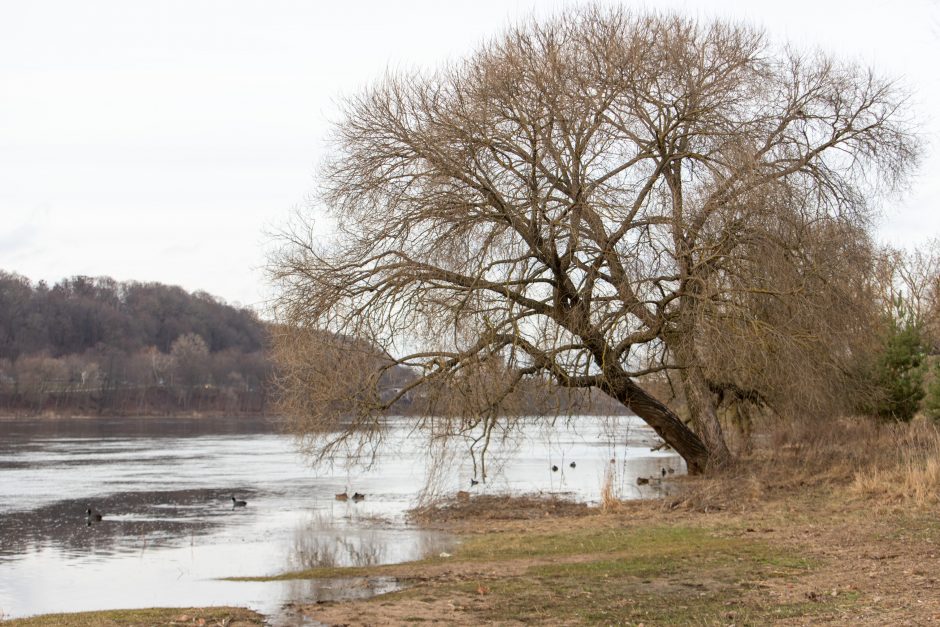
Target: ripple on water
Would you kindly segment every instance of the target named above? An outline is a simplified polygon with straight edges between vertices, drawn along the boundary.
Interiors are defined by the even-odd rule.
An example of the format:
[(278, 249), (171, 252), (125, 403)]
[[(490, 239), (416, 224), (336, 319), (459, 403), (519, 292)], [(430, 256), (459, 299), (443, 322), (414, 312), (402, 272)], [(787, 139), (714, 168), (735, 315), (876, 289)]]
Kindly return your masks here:
[[(120, 607), (246, 605), (269, 615), (292, 603), (368, 596), (395, 589), (399, 584), (388, 578), (335, 581), (238, 582), (220, 580), (226, 577), (269, 575), (321, 566), (365, 566), (415, 559), (447, 549), (452, 538), (408, 527), (403, 515), (424, 483), (428, 446), (401, 429), (391, 434), (396, 453), (380, 457), (374, 470), (356, 474), (341, 467), (316, 471), (307, 466), (289, 438), (252, 425), (241, 427), (238, 421), (131, 421), (107, 420), (64, 424), (61, 438), (47, 420), (40, 425), (0, 425), (0, 610), (11, 616)], [(682, 470), (676, 455), (648, 450), (652, 431), (636, 425), (615, 445), (594, 419), (582, 420), (583, 432), (562, 431), (560, 436), (541, 441), (538, 430), (499, 460), (504, 473), (474, 487), (476, 493), (513, 492), (569, 493), (583, 500), (596, 500), (614, 457), (615, 479), (624, 497), (644, 495), (635, 484), (636, 476), (658, 474), (663, 464)], [(474, 473), (469, 459), (454, 456), (443, 490), (465, 489)], [(336, 502), (334, 495), (342, 491), (367, 493), (364, 502)], [(104, 514), (103, 521), (88, 523), (84, 511), (90, 506)], [(231, 496), (248, 501), (247, 507), (232, 509)]]

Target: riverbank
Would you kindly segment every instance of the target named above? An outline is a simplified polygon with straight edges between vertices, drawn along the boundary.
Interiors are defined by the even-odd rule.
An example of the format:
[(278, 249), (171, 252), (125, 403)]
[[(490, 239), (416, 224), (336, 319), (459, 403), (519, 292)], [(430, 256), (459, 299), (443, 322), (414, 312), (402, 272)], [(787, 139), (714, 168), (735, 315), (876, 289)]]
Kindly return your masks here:
[(409, 589), (366, 600), (313, 604), (298, 609), (321, 623), (355, 625), (439, 622), (456, 624), (591, 623), (665, 625), (792, 624), (821, 623), (865, 625), (918, 624), (940, 619), (940, 599), (936, 593), (940, 529), (936, 509), (873, 509), (872, 501), (841, 497), (829, 490), (814, 488), (803, 494), (777, 498), (745, 511), (672, 510), (653, 502), (625, 505), (614, 511), (522, 521), (460, 521), (464, 541), (449, 554), (406, 564), (354, 569), (315, 569), (285, 576), (320, 578), (355, 576), (386, 576), (409, 582)]
[[(714, 477), (677, 479), (676, 493), (662, 500), (623, 502), (608, 497), (601, 507), (590, 508), (554, 500), (500, 499), (473, 496), (420, 511), (416, 516), (424, 526), (457, 534), (460, 544), (422, 560), (381, 566), (316, 568), (253, 580), (287, 579), (394, 578), (408, 588), (363, 600), (294, 605), (289, 608), (323, 624), (363, 625), (432, 622), (451, 624), (549, 624), (742, 625), (785, 624), (920, 625), (940, 620), (940, 501), (940, 434), (932, 424), (896, 425), (835, 421), (829, 424), (766, 432), (754, 450), (742, 456), (742, 463)], [(10, 625), (92, 625), (100, 622), (59, 623), (40, 616), (29, 623), (14, 621)], [(157, 621), (112, 624), (168, 624)]]
[[(937, 506), (893, 505), (815, 485), (801, 494), (780, 494), (742, 509), (704, 509), (661, 502), (639, 502), (585, 512), (565, 510), (557, 515), (512, 520), (465, 517), (446, 524), (463, 535), (463, 542), (451, 552), (420, 561), (388, 566), (314, 569), (282, 576), (286, 578), (393, 577), (408, 583), (408, 589), (365, 600), (321, 603), (292, 608), (318, 622), (331, 625), (377, 625), (429, 623), (464, 624), (549, 624), (742, 625), (822, 623), (863, 625), (920, 624), (940, 620), (940, 597), (936, 594), (940, 527)], [(180, 609), (152, 615), (118, 612), (41, 617), (9, 622), (10, 627), (181, 624), (203, 624), (176, 620), (196, 613)], [(204, 624), (259, 624), (254, 617), (237, 622), (208, 622)]]
[(257, 419), (274, 422), (282, 419), (280, 415), (267, 413), (214, 410), (200, 411), (160, 412), (149, 409), (136, 412), (118, 412), (110, 411), (98, 413), (68, 412), (45, 411), (39, 412), (19, 412), (0, 409), (0, 421), (8, 422), (19, 421), (54, 420), (93, 420), (105, 418), (117, 418), (137, 420), (174, 418), (189, 419), (206, 419), (229, 418)]
[(467, 508), (464, 516), (454, 514), (458, 504), (442, 509), (436, 525), (462, 535), (463, 542), (449, 554), (407, 564), (353, 569), (317, 569), (285, 575), (289, 577), (390, 576), (409, 582), (409, 589), (366, 600), (309, 605), (299, 609), (321, 623), (354, 625), (438, 622), (457, 624), (550, 624), (741, 625), (826, 623), (859, 625), (922, 624), (940, 620), (940, 503), (940, 438), (933, 425), (895, 426), (836, 423), (818, 428), (770, 434), (763, 448), (746, 455), (742, 464), (718, 477), (683, 480), (680, 494), (661, 501), (615, 502), (587, 511), (571, 508), (512, 519), (491, 517), (492, 508)]
[(213, 608), (153, 608), (134, 610), (115, 610), (62, 614), (52, 614), (3, 622), (5, 627), (121, 627), (161, 625), (210, 627), (222, 625), (226, 627), (251, 627), (263, 625), (263, 618), (260, 614), (243, 608), (217, 607)]

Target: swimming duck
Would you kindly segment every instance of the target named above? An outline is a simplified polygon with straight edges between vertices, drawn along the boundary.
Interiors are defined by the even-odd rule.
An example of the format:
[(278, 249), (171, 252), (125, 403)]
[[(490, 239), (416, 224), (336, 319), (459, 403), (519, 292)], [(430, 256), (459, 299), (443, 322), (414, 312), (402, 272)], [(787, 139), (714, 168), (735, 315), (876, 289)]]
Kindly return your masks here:
[(353, 496), (352, 497), (355, 502), (361, 501), (364, 500), (366, 495), (361, 493), (355, 492)]
[(344, 493), (339, 493), (335, 494), (335, 499), (339, 501), (343, 501), (344, 502), (348, 500), (348, 495), (346, 491), (342, 492)]
[(551, 468), (552, 472), (557, 472), (559, 469), (557, 465), (552, 465)]
[(471, 478), (470, 483), (471, 487), (476, 486), (479, 482), (479, 481), (473, 478)]
[(572, 461), (569, 465), (570, 468), (576, 468), (576, 462)]
[(89, 522), (93, 521), (97, 522), (103, 520), (103, 515), (99, 512), (94, 510), (89, 506), (86, 510), (86, 517)]
[(231, 497), (233, 504), (233, 508), (239, 507), (243, 507), (247, 506), (247, 502), (243, 500), (236, 500), (235, 496), (233, 494)]

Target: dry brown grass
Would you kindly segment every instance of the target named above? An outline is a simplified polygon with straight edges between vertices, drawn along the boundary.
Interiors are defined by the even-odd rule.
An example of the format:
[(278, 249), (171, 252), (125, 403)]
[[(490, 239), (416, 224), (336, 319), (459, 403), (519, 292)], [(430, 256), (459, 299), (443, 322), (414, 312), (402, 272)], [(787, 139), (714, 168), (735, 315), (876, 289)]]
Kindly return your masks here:
[(853, 493), (892, 502), (908, 502), (920, 506), (937, 503), (940, 498), (940, 428), (933, 422), (920, 418), (907, 425), (894, 427), (880, 450), (885, 459), (884, 463), (856, 472), (851, 487)]
[(932, 422), (921, 418), (909, 423), (881, 423), (865, 418), (840, 418), (832, 420), (809, 422), (778, 421), (761, 429), (749, 451), (741, 455), (734, 465), (716, 474), (699, 479), (693, 478), (686, 481), (678, 497), (665, 501), (668, 508), (682, 507), (699, 511), (746, 508), (762, 500), (796, 493), (813, 487), (843, 489), (855, 497), (876, 499), (880, 502), (907, 502), (917, 505), (937, 502), (940, 491), (940, 429)]
[(605, 512), (609, 512), (614, 510), (620, 502), (614, 484), (614, 469), (613, 465), (608, 465), (605, 470), (603, 482), (601, 489), (601, 510)]
[(409, 511), (410, 517), (417, 522), (427, 525), (452, 523), (464, 520), (483, 520), (500, 521), (541, 519), (549, 517), (567, 517), (588, 515), (595, 512), (585, 504), (576, 502), (555, 496), (526, 495), (516, 496), (478, 495), (465, 500), (456, 498), (419, 507)]

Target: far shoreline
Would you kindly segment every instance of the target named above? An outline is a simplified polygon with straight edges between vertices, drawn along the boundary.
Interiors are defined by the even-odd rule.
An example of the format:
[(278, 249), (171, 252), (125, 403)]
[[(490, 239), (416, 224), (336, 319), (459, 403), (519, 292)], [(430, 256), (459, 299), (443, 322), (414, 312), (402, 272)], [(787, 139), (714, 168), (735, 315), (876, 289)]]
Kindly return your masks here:
[(139, 413), (111, 412), (90, 414), (82, 413), (41, 412), (35, 413), (18, 413), (0, 412), (0, 422), (33, 421), (116, 419), (150, 420), (167, 419), (230, 419), (263, 420), (274, 423), (282, 420), (283, 416), (271, 414), (211, 411), (209, 412), (185, 412), (162, 413), (151, 412)]

